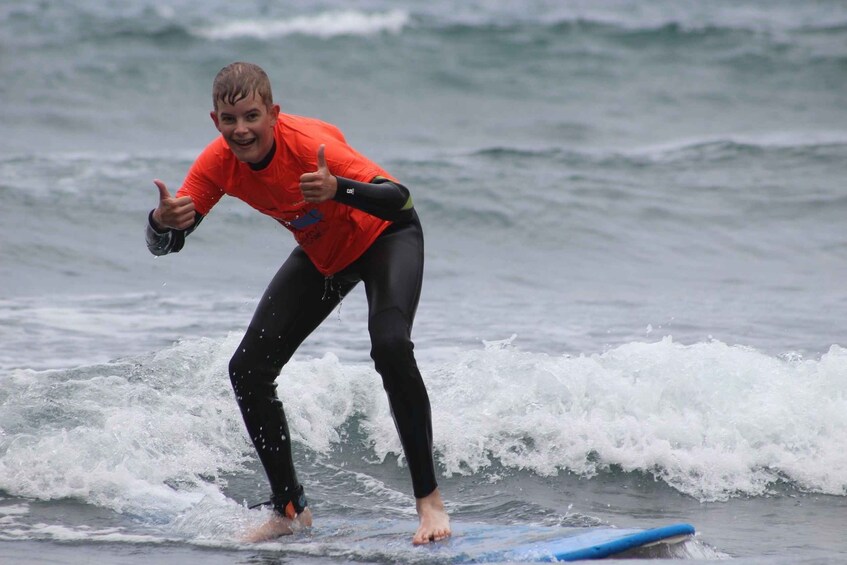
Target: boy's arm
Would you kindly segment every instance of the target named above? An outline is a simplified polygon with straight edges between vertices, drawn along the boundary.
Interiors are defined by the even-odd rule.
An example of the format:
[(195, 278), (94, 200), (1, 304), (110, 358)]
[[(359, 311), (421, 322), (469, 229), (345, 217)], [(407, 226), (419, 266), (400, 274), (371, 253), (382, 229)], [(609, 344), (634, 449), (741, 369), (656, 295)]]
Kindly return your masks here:
[(358, 209), (385, 220), (394, 221), (404, 221), (412, 218), (414, 214), (412, 198), (408, 189), (398, 182), (379, 176), (375, 177), (369, 182), (358, 181), (332, 174), (325, 157), (325, 145), (321, 144), (317, 150), (316, 171), (304, 173), (300, 178), (300, 187), (307, 202), (320, 202), (331, 199)]

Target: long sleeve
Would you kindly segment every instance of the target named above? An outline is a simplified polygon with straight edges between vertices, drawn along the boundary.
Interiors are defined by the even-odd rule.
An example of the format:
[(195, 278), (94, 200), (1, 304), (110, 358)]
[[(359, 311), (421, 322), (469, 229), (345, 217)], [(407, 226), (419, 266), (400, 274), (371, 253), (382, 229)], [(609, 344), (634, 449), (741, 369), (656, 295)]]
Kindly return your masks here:
[(402, 221), (410, 219), (413, 214), (413, 202), (409, 191), (403, 184), (381, 177), (377, 177), (370, 183), (361, 182), (337, 176), (338, 186), (334, 200), (366, 212), (381, 219), (392, 221)]

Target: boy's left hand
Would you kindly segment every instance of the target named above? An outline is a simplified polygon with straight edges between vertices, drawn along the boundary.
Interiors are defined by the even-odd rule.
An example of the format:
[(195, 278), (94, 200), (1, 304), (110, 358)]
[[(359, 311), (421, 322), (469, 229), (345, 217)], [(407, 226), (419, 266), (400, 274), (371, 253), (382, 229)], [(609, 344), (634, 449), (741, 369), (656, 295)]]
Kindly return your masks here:
[(332, 199), (335, 195), (337, 190), (337, 179), (331, 173), (328, 167), (325, 157), (325, 146), (321, 144), (317, 152), (317, 170), (314, 172), (304, 173), (300, 178), (300, 187), (306, 202), (317, 203)]

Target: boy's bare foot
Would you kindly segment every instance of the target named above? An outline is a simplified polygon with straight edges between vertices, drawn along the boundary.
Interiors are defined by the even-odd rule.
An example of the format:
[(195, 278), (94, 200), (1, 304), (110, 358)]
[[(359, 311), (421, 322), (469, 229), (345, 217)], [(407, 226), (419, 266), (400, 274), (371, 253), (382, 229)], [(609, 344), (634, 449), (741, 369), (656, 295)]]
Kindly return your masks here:
[(446, 511), (438, 489), (436, 488), (431, 494), (423, 498), (416, 499), (416, 507), (420, 522), (418, 529), (413, 538), (413, 545), (421, 545), (445, 539), (451, 535), (451, 530), (449, 522), (449, 517)]
[(310, 509), (306, 507), (303, 512), (298, 515), (293, 519), (288, 518), (275, 513), (268, 521), (243, 537), (243, 541), (250, 543), (254, 543), (271, 540), (284, 535), (290, 535), (297, 531), (312, 526), (312, 514)]

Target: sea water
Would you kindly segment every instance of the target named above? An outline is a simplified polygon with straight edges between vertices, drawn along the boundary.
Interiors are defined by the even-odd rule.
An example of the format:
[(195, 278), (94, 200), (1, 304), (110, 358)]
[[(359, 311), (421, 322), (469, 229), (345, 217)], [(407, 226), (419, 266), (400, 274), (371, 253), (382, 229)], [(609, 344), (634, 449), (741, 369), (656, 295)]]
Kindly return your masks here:
[(847, 560), (847, 286), (847, 7), (841, 2), (738, 1), (398, 2), (145, 1), (114, 5), (92, 1), (28, 3), (11, 0), (0, 9), (0, 562), (334, 563), (438, 562), (439, 553), (395, 544), (375, 552), (344, 546), (355, 534), (325, 525), (387, 519), (414, 524), (411, 484), (381, 384), (369, 358), (364, 292), (356, 289), (301, 348), (279, 379), (300, 473), (316, 516), (316, 535), (252, 548), (238, 542), (243, 531), (267, 516), (245, 506), (267, 499), (268, 490), (231, 393), (226, 367), (264, 287), (295, 245), (289, 233), (234, 198), (222, 200), (179, 254), (154, 259), (143, 243), (146, 215), (157, 203), (156, 177), (175, 191), (196, 154), (217, 134), (210, 119), (210, 83), (217, 70), (233, 60), (252, 60), (268, 70), (282, 111), (317, 117), (339, 125), (351, 143), (410, 186), (426, 234), (426, 277), (413, 337), (432, 403), (435, 455), (443, 493), (455, 523), (639, 528), (690, 521), (699, 535), (670, 557), (680, 560), (734, 558), (741, 563), (836, 563)]

